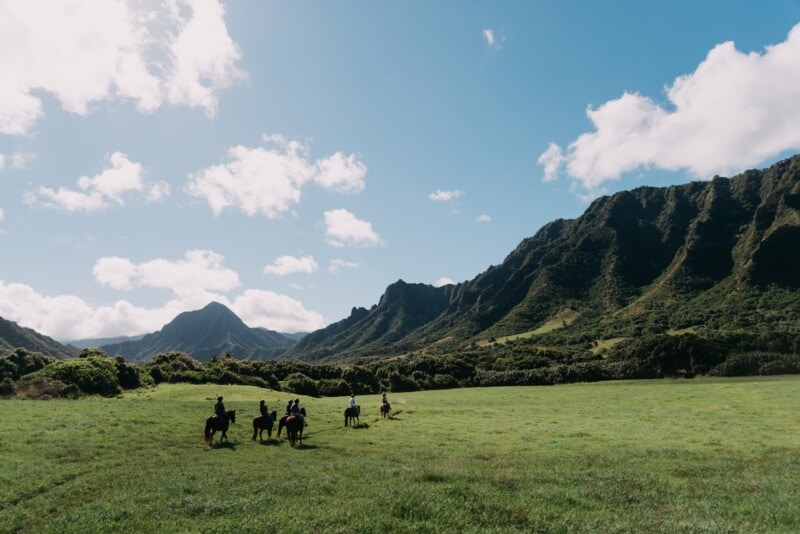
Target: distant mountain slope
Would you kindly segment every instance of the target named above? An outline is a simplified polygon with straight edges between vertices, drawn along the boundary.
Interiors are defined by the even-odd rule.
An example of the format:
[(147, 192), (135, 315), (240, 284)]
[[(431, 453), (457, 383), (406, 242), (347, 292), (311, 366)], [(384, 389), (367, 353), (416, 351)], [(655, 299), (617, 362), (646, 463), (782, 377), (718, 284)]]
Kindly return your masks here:
[(143, 334), (138, 336), (123, 336), (104, 338), (94, 338), (74, 340), (67, 341), (66, 343), (80, 349), (100, 347), (106, 345), (113, 345), (131, 341), (137, 341), (143, 338)]
[[(713, 295), (714, 302), (739, 286), (751, 292), (773, 285), (789, 291), (800, 290), (800, 155), (763, 170), (750, 170), (731, 179), (716, 177), (709, 181), (662, 188), (643, 187), (596, 199), (578, 219), (553, 221), (524, 241), (501, 262), (466, 283), (442, 288), (399, 282), (389, 287), (377, 306), (369, 310), (355, 308), (350, 317), (307, 336), (285, 355), (313, 361), (320, 360), (396, 354), (437, 344), (463, 345), (467, 340), (527, 332), (568, 310), (585, 324), (594, 321), (598, 332), (621, 317), (647, 312), (651, 303), (703, 301), (704, 295)], [(720, 313), (737, 313), (723, 308)]]
[(106, 345), (99, 347), (110, 355), (122, 355), (129, 361), (144, 361), (160, 353), (175, 351), (185, 352), (198, 360), (203, 361), (215, 355), (220, 356), (228, 352), (240, 359), (271, 359), (279, 355), (294, 344), (294, 341), (276, 332), (263, 328), (251, 328), (244, 324), (230, 309), (219, 303), (213, 302), (200, 310), (182, 313), (158, 332), (144, 336), (141, 340)]
[(23, 327), (14, 322), (0, 318), (0, 352), (4, 352), (8, 350), (22, 347), (26, 349), (30, 352), (38, 352), (51, 357), (60, 358), (65, 358), (73, 356), (79, 352), (76, 347), (66, 346), (48, 337), (38, 333), (31, 329)]

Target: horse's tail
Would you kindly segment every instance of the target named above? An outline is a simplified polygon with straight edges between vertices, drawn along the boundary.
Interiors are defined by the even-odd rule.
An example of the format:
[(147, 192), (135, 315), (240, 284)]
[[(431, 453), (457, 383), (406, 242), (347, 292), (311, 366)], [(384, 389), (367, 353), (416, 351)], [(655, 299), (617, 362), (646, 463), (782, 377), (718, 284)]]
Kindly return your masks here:
[(252, 441), (255, 441), (256, 439), (258, 427), (257, 429), (257, 421), (258, 417), (257, 417), (253, 419), (253, 432)]
[(281, 433), (282, 430), (285, 424), (285, 419), (283, 418), (281, 418), (278, 428), (277, 437), (280, 437)]
[(211, 421), (209, 417), (206, 421), (204, 433), (205, 442), (210, 443), (211, 439)]

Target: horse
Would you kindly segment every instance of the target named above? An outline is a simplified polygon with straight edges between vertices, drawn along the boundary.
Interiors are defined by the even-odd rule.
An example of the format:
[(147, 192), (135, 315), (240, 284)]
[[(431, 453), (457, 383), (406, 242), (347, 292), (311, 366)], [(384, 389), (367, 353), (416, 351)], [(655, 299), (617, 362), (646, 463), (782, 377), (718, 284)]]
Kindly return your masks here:
[(213, 434), (218, 431), (221, 431), (220, 444), (223, 438), (228, 441), (227, 435), (226, 433), (229, 427), (229, 423), (235, 423), (235, 410), (226, 411), (227, 420), (223, 420), (219, 417), (215, 416), (211, 416), (206, 419), (205, 429), (204, 434), (205, 440), (208, 444), (212, 444)]
[(358, 407), (347, 407), (344, 412), (344, 426), (347, 427), (348, 425), (359, 424), (360, 424), (359, 417), (359, 411)]
[(277, 412), (272, 410), (271, 417), (257, 416), (253, 419), (253, 432), (252, 441), (256, 441), (256, 436), (258, 435), (260, 441), (263, 441), (263, 432), (266, 428), (268, 435), (267, 442), (271, 437), (274, 422), (277, 418)]
[(387, 418), (389, 416), (390, 408), (390, 404), (385, 402), (380, 405), (380, 412), (383, 418)]
[(280, 418), (277, 436), (280, 437), (282, 429), (285, 427), (287, 430), (287, 436), (292, 446), (299, 440), (300, 444), (302, 444), (302, 436), (304, 425), (304, 419), (306, 415), (305, 408), (301, 408), (300, 412), (303, 417), (299, 417), (288, 414), (286, 414)]

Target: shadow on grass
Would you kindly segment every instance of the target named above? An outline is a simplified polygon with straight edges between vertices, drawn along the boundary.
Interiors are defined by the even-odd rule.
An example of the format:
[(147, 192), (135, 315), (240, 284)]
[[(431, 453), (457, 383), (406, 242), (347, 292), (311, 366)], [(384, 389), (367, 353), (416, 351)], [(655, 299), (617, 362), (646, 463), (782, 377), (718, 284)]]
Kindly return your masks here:
[(281, 441), (276, 439), (266, 439), (268, 440), (259, 441), (258, 444), (264, 446), (279, 446), (281, 445)]
[(225, 449), (236, 450), (236, 442), (218, 442), (216, 443), (212, 443), (210, 446), (211, 449)]
[(297, 450), (314, 450), (318, 449), (318, 445), (308, 445), (303, 443), (303, 444), (297, 443), (293, 448)]
[(365, 423), (358, 423), (350, 426), (350, 428), (358, 430), (361, 429), (367, 429), (370, 427), (369, 423), (363, 422)]

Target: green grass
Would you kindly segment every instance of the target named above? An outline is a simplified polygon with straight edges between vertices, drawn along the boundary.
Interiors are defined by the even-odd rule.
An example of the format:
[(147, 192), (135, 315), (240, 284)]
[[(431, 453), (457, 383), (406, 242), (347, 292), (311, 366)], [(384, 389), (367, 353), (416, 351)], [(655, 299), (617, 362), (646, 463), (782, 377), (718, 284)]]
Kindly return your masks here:
[[(7, 532), (388, 532), (794, 532), (800, 523), (800, 377), (615, 382), (539, 387), (469, 389), (389, 395), (397, 414), (390, 421), (378, 418), (378, 396), (358, 398), (364, 409), (360, 428), (343, 428), (344, 398), (300, 399), (310, 413), (304, 446), (293, 448), (285, 441), (251, 443), (251, 421), (261, 397), (273, 408), (283, 408), (290, 395), (241, 386), (169, 385), (112, 399), (4, 401), (0, 445), (0, 531)], [(203, 423), (219, 393), (239, 417), (230, 432), (231, 446), (207, 446), (201, 438)]]

